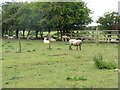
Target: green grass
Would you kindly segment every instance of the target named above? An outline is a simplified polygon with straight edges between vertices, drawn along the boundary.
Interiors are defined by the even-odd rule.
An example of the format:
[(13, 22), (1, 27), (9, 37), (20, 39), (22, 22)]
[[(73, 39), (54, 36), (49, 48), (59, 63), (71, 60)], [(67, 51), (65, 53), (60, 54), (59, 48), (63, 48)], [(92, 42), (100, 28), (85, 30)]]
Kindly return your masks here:
[[(19, 53), (19, 43), (17, 40), (13, 40), (9, 41), (4, 39), (2, 45), (4, 45), (4, 47), (2, 47), (2, 51), (4, 60), (2, 60), (2, 65), (3, 73), (2, 71), (3, 83), (3, 88), (84, 88), (88, 87), (99, 88), (117, 88), (118, 82), (118, 72), (114, 72), (114, 69), (98, 69), (95, 65), (93, 59), (94, 55), (98, 54), (96, 53), (100, 53), (102, 54), (104, 59), (107, 60), (111, 61), (113, 60), (117, 62), (118, 56), (118, 48), (116, 48), (117, 44), (115, 44), (103, 43), (98, 45), (97, 47), (95, 43), (83, 43), (82, 46), (82, 50), (77, 50), (73, 46), (73, 50), (71, 51), (67, 50), (69, 49), (69, 44), (64, 42), (52, 42), (51, 44), (52, 48), (49, 52), (48, 45), (49, 44), (44, 44), (42, 41), (38, 40), (21, 40), (22, 46), (22, 51), (23, 52)], [(86, 80), (66, 80), (66, 77), (69, 77), (67, 76), (80, 77), (85, 76), (83, 77), (88, 79)]]

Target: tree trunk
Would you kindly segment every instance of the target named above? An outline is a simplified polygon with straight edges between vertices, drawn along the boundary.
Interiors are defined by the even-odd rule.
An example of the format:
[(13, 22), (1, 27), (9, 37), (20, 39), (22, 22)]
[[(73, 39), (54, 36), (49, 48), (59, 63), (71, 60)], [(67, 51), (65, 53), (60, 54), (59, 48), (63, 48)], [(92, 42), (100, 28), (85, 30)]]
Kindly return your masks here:
[(51, 50), (51, 46), (50, 37), (50, 26), (48, 29), (48, 33), (49, 45), (49, 50)]
[(36, 30), (36, 40), (38, 37), (38, 32), (40, 31)]
[(40, 29), (40, 36), (43, 40), (44, 39), (43, 34), (43, 33)]
[(4, 30), (2, 30), (2, 37), (4, 37)]
[(28, 37), (30, 33), (30, 31), (29, 29), (27, 36)]
[(23, 39), (25, 36), (25, 30), (23, 30)]
[(19, 37), (19, 30), (16, 30), (16, 36), (18, 40)]

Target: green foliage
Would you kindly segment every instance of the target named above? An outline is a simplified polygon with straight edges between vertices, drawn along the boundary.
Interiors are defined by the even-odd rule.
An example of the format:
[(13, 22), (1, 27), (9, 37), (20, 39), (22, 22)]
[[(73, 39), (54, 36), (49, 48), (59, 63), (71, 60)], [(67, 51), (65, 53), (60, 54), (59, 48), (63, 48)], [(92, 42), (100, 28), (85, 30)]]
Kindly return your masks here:
[[(2, 24), (3, 30), (3, 35), (7, 33), (13, 35), (15, 30), (16, 32), (16, 36), (18, 36), (19, 29), (20, 30), (24, 30), (22, 31), (29, 30), (27, 31), (35, 30), (33, 31), (37, 32), (42, 31), (40, 32), (46, 31), (46, 30), (50, 32), (50, 31), (59, 30), (68, 31), (72, 29), (80, 29), (86, 25), (92, 22), (90, 15), (92, 13), (90, 9), (88, 8), (86, 3), (84, 2), (40, 2), (22, 3), (11, 3), (7, 2), (3, 4), (3, 11), (2, 9), (3, 17), (3, 26)], [(38, 34), (36, 33), (36, 37)], [(32, 35), (35, 34), (34, 32)]]
[(104, 61), (103, 59), (103, 55), (101, 54), (97, 54), (99, 55), (95, 55), (93, 59), (95, 62), (96, 66), (100, 69), (113, 69), (117, 68), (117, 66), (115, 62), (109, 61)]
[(99, 25), (99, 29), (106, 30), (114, 30), (116, 26), (120, 21), (120, 17), (118, 13), (116, 12), (106, 12), (103, 16), (99, 17), (99, 20), (98, 18), (97, 23), (101, 24)]
[(23, 77), (17, 76), (14, 76), (8, 80), (16, 80), (21, 78)]
[(80, 34), (90, 34), (90, 32), (88, 31), (84, 31), (80, 32)]
[(82, 80), (83, 81), (87, 80), (87, 78), (83, 76), (79, 77), (75, 76), (73, 77), (66, 77), (66, 80), (72, 80), (77, 81)]
[(78, 88), (76, 83), (75, 82), (72, 86), (72, 88)]

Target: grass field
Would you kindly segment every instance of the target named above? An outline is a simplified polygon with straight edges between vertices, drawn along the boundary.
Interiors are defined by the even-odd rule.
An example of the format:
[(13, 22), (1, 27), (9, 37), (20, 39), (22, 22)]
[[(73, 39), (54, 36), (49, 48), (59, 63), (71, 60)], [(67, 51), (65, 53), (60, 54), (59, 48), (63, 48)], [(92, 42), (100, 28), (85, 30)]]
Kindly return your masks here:
[[(73, 52), (68, 50), (69, 44), (64, 42), (52, 42), (52, 50), (49, 51), (48, 46), (48, 44), (41, 43), (43, 42), (39, 40), (23, 40), (21, 41), (22, 45), (22, 53), (18, 53), (18, 41), (16, 40), (3, 40), (2, 47), (3, 58), (2, 59), (2, 65), (3, 73), (2, 71), (3, 77), (3, 88), (117, 88), (118, 86), (118, 73), (113, 70), (115, 69), (98, 69), (95, 65), (93, 59), (94, 55), (100, 53), (102, 54), (104, 59), (107, 60), (112, 61), (116, 61), (117, 63), (118, 55), (118, 46), (117, 44), (103, 43), (99, 44), (97, 47), (95, 43), (83, 43), (81, 52), (79, 49), (78, 51), (74, 48)], [(76, 77), (82, 77), (86, 79), (86, 80), (81, 79), (77, 81)], [(76, 78), (72, 80), (69, 77)]]

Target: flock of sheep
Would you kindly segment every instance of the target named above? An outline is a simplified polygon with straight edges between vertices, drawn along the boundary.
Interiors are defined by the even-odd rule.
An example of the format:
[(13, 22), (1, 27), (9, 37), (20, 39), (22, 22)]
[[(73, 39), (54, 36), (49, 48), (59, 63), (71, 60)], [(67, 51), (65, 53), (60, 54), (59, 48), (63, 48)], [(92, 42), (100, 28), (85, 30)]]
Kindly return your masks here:
[[(82, 40), (71, 39), (69, 36), (64, 36), (66, 35), (62, 36), (62, 41), (67, 42), (69, 41), (69, 50), (72, 50), (72, 46), (76, 46), (78, 51), (78, 47), (81, 51)], [(52, 37), (51, 37), (49, 42), (48, 37), (49, 36), (45, 37), (44, 38), (43, 42), (46, 43), (50, 43), (50, 41), (53, 42), (58, 40)], [(14, 36), (6, 36), (3, 38), (10, 39), (15, 39), (16, 38), (15, 34)], [(25, 39), (34, 39), (32, 38), (34, 37), (30, 36)]]
[[(69, 41), (70, 46), (69, 44), (69, 50), (72, 50), (72, 46), (76, 46), (78, 51), (78, 47), (81, 51), (82, 40), (70, 39), (70, 37), (66, 36), (62, 36), (62, 41), (68, 42), (66, 41), (70, 40)], [(56, 41), (56, 39), (52, 38), (51, 37), (49, 42), (48, 38), (45, 37), (43, 41), (45, 43), (50, 43), (50, 41)]]

